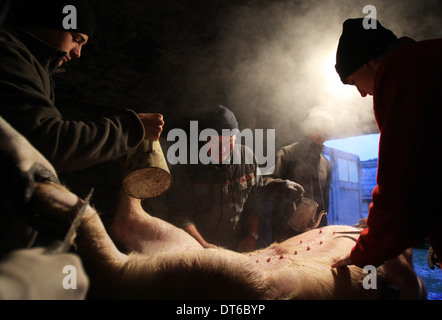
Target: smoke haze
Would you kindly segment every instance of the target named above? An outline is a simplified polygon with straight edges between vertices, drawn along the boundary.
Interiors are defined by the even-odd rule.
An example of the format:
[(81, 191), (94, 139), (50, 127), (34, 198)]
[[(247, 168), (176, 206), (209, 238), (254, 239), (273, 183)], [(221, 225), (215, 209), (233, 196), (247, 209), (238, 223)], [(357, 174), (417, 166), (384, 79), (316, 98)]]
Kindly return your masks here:
[[(277, 148), (297, 141), (302, 135), (300, 125), (312, 112), (323, 111), (333, 115), (335, 126), (331, 139), (377, 132), (373, 114), (371, 97), (362, 98), (353, 86), (343, 85), (334, 69), (336, 49), (342, 29), (342, 24), (345, 19), (368, 16), (362, 12), (365, 5), (373, 5), (377, 10), (377, 19), (399, 37), (406, 35), (418, 40), (440, 37), (442, 28), (441, 0), (409, 1), (397, 0), (391, 1), (299, 1), (241, 1), (220, 11), (216, 22), (218, 26), (218, 39), (197, 53), (198, 58), (190, 62), (190, 95), (202, 95), (206, 106), (222, 104), (234, 111), (242, 128), (276, 129)], [(200, 109), (191, 106), (193, 113), (198, 113)]]

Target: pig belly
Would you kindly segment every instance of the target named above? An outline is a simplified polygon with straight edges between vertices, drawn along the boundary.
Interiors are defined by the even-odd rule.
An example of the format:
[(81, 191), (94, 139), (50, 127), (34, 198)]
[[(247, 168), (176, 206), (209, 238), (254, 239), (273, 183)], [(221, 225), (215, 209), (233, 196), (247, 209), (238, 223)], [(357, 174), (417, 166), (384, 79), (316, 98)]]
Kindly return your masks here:
[(403, 289), (398, 298), (419, 299), (419, 283), (413, 269), (405, 258), (401, 256), (376, 269), (375, 283), (372, 287), (364, 288), (364, 280), (367, 276), (371, 277), (360, 268), (352, 266), (336, 269), (330, 267), (332, 263), (349, 253), (355, 244), (359, 234), (337, 234), (336, 232), (356, 231), (361, 230), (348, 226), (329, 226), (309, 231), (278, 244), (274, 244), (265, 249), (249, 253), (248, 256), (258, 269), (265, 273), (265, 278), (269, 288), (268, 296), (275, 299), (380, 299), (383, 286), (387, 283)]
[(354, 246), (359, 234), (337, 234), (334, 232), (355, 231), (361, 230), (348, 226), (330, 226), (319, 229), (315, 229), (291, 238), (281, 243), (276, 243), (265, 249), (249, 253), (249, 257), (264, 268), (274, 269), (277, 266), (282, 266), (302, 261), (316, 262), (330, 266), (336, 259), (349, 253), (351, 249)]

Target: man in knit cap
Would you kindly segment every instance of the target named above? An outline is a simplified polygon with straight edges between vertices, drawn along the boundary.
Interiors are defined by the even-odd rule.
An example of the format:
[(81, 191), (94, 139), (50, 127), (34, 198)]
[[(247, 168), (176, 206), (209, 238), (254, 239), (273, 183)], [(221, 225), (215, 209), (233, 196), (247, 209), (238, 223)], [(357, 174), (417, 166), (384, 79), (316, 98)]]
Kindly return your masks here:
[(29, 140), (54, 166), (58, 172), (71, 171), (87, 168), (93, 165), (117, 159), (136, 147), (143, 139), (158, 140), (164, 124), (161, 115), (145, 113), (138, 114), (128, 109), (109, 117), (103, 117), (95, 121), (84, 122), (80, 121), (64, 121), (55, 104), (52, 75), (61, 71), (60, 66), (74, 58), (80, 58), (82, 49), (93, 35), (95, 24), (94, 14), (86, 0), (45, 0), (41, 1), (21, 0), (14, 3), (7, 23), (0, 33), (0, 115)]
[[(82, 49), (93, 35), (95, 27), (94, 15), (86, 0), (18, 0), (7, 6), (0, 7), (10, 9), (7, 20), (0, 32), (0, 116), (8, 122), (51, 162), (58, 173), (77, 170), (120, 158), (134, 148), (145, 139), (158, 140), (164, 124), (161, 115), (146, 113), (138, 114), (128, 109), (107, 117), (102, 117), (94, 121), (69, 121), (64, 119), (55, 104), (52, 75), (61, 71), (61, 66), (74, 58), (80, 58)], [(42, 299), (85, 298), (89, 280), (82, 269), (80, 258), (72, 255), (62, 255), (50, 256), (43, 254), (44, 250), (40, 247), (29, 250), (13, 251), (7, 260), (2, 261), (0, 268), (0, 278), (1, 286), (0, 299)], [(59, 279), (65, 265), (74, 265), (78, 272), (78, 290), (64, 290)], [(15, 212), (0, 211), (0, 224), (3, 230), (9, 228), (16, 238), (24, 238), (24, 228), (17, 229), (15, 225), (6, 223)], [(36, 242), (38, 246), (57, 240), (40, 234)], [(2, 240), (9, 244), (10, 240), (2, 231)], [(38, 218), (25, 216), (27, 223)], [(20, 222), (22, 217), (17, 213), (16, 217)], [(17, 208), (24, 204), (17, 202)], [(3, 23), (3, 9), (1, 17)]]
[[(324, 148), (323, 143), (327, 140), (333, 129), (333, 119), (330, 114), (321, 111), (311, 113), (301, 126), (304, 136), (301, 140), (283, 147), (277, 152), (274, 172), (263, 180), (267, 189), (274, 188), (273, 196), (267, 203), (272, 215), (272, 231), (273, 241), (281, 242), (302, 232), (305, 226), (296, 226), (297, 231), (287, 223), (294, 212), (294, 205), (303, 197), (309, 198), (318, 204), (315, 216), (319, 218), (322, 211), (329, 212), (329, 195), (331, 180), (331, 164), (322, 153)], [(328, 225), (327, 216), (323, 214), (317, 227)]]
[(178, 164), (172, 168), (174, 183), (168, 195), (168, 204), (171, 222), (186, 231), (192, 236), (205, 248), (222, 247), (237, 251), (251, 251), (255, 249), (258, 238), (259, 224), (261, 213), (261, 206), (258, 194), (262, 185), (262, 180), (257, 162), (251, 149), (243, 145), (235, 144), (236, 135), (238, 131), (238, 123), (233, 112), (223, 106), (219, 105), (212, 108), (199, 119), (199, 129), (211, 129), (216, 131), (217, 135), (211, 136), (200, 149), (207, 154), (210, 163), (206, 164), (201, 160), (196, 164)]
[[(369, 265), (378, 266), (413, 246), (422, 243), (426, 237), (440, 262), (442, 258), (442, 216), (440, 212), (440, 190), (442, 154), (442, 57), (442, 39), (437, 39), (417, 42), (407, 37), (398, 38), (376, 20), (376, 28), (365, 28), (362, 18), (345, 20), (337, 51), (336, 69), (343, 83), (356, 86), (362, 97), (373, 95), (375, 117), (381, 134), (379, 149), (377, 184), (373, 191), (367, 222), (368, 228), (363, 230), (355, 246), (349, 255), (336, 262), (332, 267), (339, 267), (352, 264), (362, 267)], [(437, 263), (437, 259), (430, 259), (430, 266)]]

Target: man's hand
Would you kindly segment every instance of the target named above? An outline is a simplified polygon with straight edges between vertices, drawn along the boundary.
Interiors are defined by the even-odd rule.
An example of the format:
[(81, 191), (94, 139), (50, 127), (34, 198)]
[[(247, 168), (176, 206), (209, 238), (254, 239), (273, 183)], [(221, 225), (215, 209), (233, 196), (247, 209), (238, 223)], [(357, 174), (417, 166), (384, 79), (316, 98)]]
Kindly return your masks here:
[[(0, 299), (25, 300), (70, 300), (85, 299), (89, 285), (89, 279), (84, 270), (81, 260), (77, 255), (69, 253), (59, 254), (45, 254), (45, 248), (35, 248), (29, 250), (25, 249), (14, 251), (5, 256), (0, 265)], [(67, 266), (72, 267), (76, 274), (71, 274), (64, 269)], [(71, 288), (64, 288), (65, 277), (73, 287)]]
[(251, 235), (247, 235), (240, 243), (238, 247), (238, 252), (250, 252), (255, 250), (256, 248), (256, 241)]
[(290, 180), (284, 180), (280, 182), (278, 182), (278, 188), (277, 186), (278, 192), (279, 194), (283, 194), (289, 199), (294, 202), (298, 201), (304, 194), (305, 192), (304, 188), (301, 185)]
[(145, 139), (151, 141), (155, 141), (159, 140), (164, 124), (163, 117), (161, 114), (155, 113), (139, 113), (138, 116), (142, 123), (144, 127), (145, 131)]
[(196, 226), (191, 224), (184, 228), (184, 230), (188, 233), (200, 243), (203, 248), (217, 248), (217, 246), (213, 244), (207, 242), (201, 235), (197, 229)]
[(350, 254), (348, 254), (348, 255), (341, 259), (337, 261), (333, 264), (330, 266), (333, 268), (338, 268), (353, 264), (350, 259)]
[(205, 249), (212, 248), (217, 248), (219, 247), (215, 245), (207, 242), (205, 241), (204, 240), (201, 244)]
[(435, 266), (440, 269), (441, 267), (437, 256), (434, 252), (433, 248), (431, 247), (430, 247), (427, 254), (427, 261), (429, 266), (433, 271), (435, 268)]

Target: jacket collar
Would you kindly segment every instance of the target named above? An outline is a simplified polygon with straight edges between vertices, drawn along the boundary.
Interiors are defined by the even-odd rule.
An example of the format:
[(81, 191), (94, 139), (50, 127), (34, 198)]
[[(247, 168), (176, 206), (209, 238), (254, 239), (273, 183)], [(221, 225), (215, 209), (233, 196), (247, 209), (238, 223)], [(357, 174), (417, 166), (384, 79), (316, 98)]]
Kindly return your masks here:
[(409, 37), (408, 37), (405, 36), (400, 38), (395, 41), (389, 46), (384, 54), (384, 56), (387, 56), (392, 52), (398, 48), (411, 44), (416, 42), (415, 40)]
[(305, 136), (305, 137), (301, 139), (301, 141), (311, 152), (318, 153), (322, 153), (325, 147), (322, 143), (322, 145), (319, 145), (313, 142), (311, 138), (309, 136)]
[(38, 62), (51, 74), (58, 72), (63, 71), (63, 69), (57, 66), (60, 61), (66, 54), (65, 52), (51, 45), (37, 37), (35, 35), (28, 31), (18, 27), (13, 27), (11, 26), (7, 28), (4, 28), (25, 45), (31, 54), (34, 55)]

